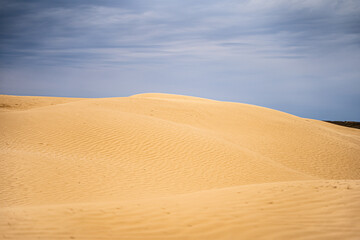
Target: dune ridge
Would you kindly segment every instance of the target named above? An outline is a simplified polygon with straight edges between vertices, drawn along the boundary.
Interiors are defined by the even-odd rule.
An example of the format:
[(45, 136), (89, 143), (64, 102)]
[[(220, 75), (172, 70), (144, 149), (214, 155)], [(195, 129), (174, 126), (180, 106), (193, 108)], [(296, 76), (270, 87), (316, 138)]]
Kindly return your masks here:
[(276, 239), (356, 239), (360, 237), (360, 205), (357, 200), (360, 196), (360, 131), (320, 121), (302, 118), (278, 111), (252, 105), (219, 101), (178, 95), (151, 93), (118, 98), (87, 99), (13, 96), (0, 95), (0, 230), (2, 239)]

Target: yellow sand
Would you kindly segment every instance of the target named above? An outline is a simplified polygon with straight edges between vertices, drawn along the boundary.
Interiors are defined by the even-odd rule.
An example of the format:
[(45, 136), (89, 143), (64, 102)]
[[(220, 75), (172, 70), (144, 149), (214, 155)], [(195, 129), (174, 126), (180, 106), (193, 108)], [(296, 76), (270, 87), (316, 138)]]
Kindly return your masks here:
[(163, 94), (141, 94), (129, 97), (94, 99), (0, 96), (0, 239), (200, 239), (360, 239), (360, 130), (335, 125), (315, 120), (301, 118), (285, 113), (252, 105), (216, 101), (192, 97)]

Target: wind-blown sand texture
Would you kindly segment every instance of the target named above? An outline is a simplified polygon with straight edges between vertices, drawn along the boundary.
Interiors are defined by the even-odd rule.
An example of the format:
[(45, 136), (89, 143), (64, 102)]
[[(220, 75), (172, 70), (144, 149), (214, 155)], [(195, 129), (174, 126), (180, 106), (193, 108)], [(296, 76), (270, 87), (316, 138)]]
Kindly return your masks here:
[(266, 108), (245, 104), (216, 101), (192, 97), (163, 94), (141, 94), (122, 98), (86, 99), (41, 97), (0, 96), (0, 239), (11, 239), (216, 239), (360, 239), (360, 130), (295, 116)]

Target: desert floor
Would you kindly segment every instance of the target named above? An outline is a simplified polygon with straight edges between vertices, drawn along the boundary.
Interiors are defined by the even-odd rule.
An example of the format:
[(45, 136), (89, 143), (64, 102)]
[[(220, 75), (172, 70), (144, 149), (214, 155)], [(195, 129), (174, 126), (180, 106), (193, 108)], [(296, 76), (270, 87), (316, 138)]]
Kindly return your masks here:
[(0, 239), (138, 239), (230, 239), (360, 239), (360, 130), (295, 116), (274, 110), (246, 104), (224, 102), (185, 96), (162, 94), (142, 94), (129, 97), (93, 99), (9, 96), (0, 95)]

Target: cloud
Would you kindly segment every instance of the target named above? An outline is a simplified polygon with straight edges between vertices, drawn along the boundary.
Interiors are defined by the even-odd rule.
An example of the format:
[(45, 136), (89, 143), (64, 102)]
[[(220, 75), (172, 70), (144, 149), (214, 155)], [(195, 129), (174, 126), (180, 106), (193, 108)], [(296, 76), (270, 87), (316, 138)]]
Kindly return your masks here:
[[(217, 49), (225, 54), (242, 48), (252, 53), (256, 52), (260, 55), (266, 51), (275, 50), (273, 55), (266, 54), (262, 57), (304, 57), (305, 53), (310, 54), (314, 52), (320, 54), (342, 44), (350, 44), (359, 45), (359, 29), (357, 25), (359, 18), (356, 10), (360, 5), (354, 1), (335, 1), (331, 3), (327, 1), (208, 1), (205, 8), (203, 0), (195, 4), (188, 1), (154, 1), (152, 6), (145, 8), (137, 7), (142, 5), (143, 1), (136, 1), (132, 4), (127, 1), (119, 1), (121, 4), (114, 4), (118, 1), (107, 1), (100, 6), (98, 0), (88, 3), (84, 1), (66, 1), (62, 4), (57, 3), (51, 4), (47, 1), (36, 1), (30, 4), (26, 2), (11, 3), (3, 4), (11, 10), (4, 12), (1, 22), (6, 23), (6, 27), (2, 27), (1, 49), (8, 51), (14, 49), (19, 53), (22, 49), (25, 56), (29, 55), (32, 49), (34, 53), (44, 49), (55, 49), (59, 51), (63, 49), (100, 48), (131, 49), (138, 52), (142, 50), (147, 53), (152, 47), (154, 53), (159, 52), (159, 48), (168, 55), (177, 53), (176, 49), (191, 49), (189, 44), (205, 46), (212, 50), (216, 45), (224, 47)], [(52, 55), (43, 57), (57, 57)], [(106, 56), (102, 54), (99, 59)], [(294, 56), (296, 52), (301, 54)]]
[[(38, 91), (64, 95), (60, 90), (52, 90), (57, 83), (45, 84), (47, 78), (64, 85), (59, 78), (51, 78), (53, 73), (65, 76), (77, 86), (82, 86), (77, 95), (102, 96), (126, 95), (135, 91), (163, 91), (258, 104), (296, 113), (306, 98), (319, 104), (311, 105), (309, 101), (299, 114), (311, 117), (327, 104), (337, 105), (340, 101), (345, 109), (335, 108), (339, 115), (360, 119), (360, 113), (355, 104), (360, 102), (358, 91), (360, 71), (358, 67), (360, 60), (360, 2), (355, 0), (278, 0), (274, 1), (260, 0), (201, 0), (197, 1), (183, 0), (168, 1), (164, 0), (119, 0), (90, 1), (80, 0), (50, 1), (0, 0), (0, 88), (3, 92), (16, 92), (14, 87), (10, 91), (8, 86), (24, 86), (42, 78), (43, 82), (37, 85)], [(96, 77), (107, 82), (109, 87), (90, 89), (96, 85)], [(92, 82), (85, 91), (87, 81)], [(33, 87), (29, 93), (37, 94)], [(71, 91), (65, 87), (62, 92)]]

